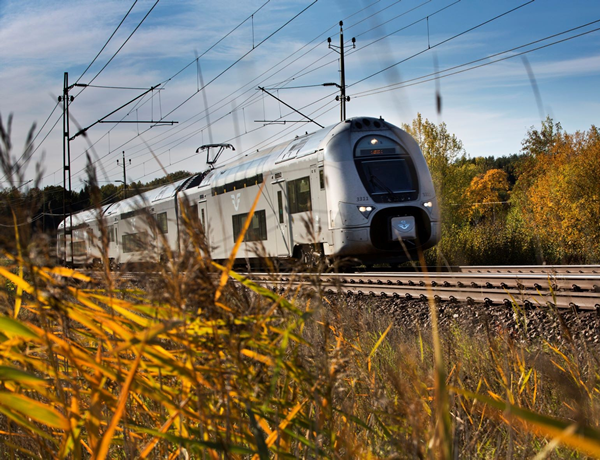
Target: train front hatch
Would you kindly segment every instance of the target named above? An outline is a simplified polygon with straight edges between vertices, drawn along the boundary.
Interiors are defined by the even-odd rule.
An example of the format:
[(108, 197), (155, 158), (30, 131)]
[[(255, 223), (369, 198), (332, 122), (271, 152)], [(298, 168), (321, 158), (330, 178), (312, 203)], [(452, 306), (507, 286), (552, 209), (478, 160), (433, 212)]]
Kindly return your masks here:
[(391, 228), (391, 236), (392, 240), (398, 241), (403, 240), (413, 240), (417, 237), (415, 217), (411, 216), (403, 216), (401, 217), (393, 217), (390, 222)]

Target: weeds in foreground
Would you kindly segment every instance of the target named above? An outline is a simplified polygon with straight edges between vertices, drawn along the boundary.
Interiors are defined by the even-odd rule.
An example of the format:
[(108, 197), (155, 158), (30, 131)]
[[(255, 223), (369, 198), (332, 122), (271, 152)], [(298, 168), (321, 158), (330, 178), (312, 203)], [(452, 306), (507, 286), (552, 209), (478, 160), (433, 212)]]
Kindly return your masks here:
[[(0, 431), (0, 455), (5, 458), (269, 458), (275, 456), (310, 458), (443, 458), (450, 449), (457, 458), (586, 457), (600, 452), (598, 364), (590, 351), (550, 344), (522, 346), (500, 333), (475, 338), (461, 328), (437, 334), (446, 379), (436, 394), (435, 355), (431, 331), (407, 333), (374, 309), (347, 305), (345, 296), (319, 296), (318, 288), (300, 293), (289, 287), (282, 297), (217, 264), (189, 244), (190, 251), (169, 261), (170, 270), (156, 276), (145, 286), (122, 282), (114, 272), (113, 289), (85, 274), (60, 267), (41, 267), (13, 259), (13, 266), (0, 267), (0, 275), (23, 291), (21, 309), (15, 318), (15, 294), (4, 296), (0, 321)], [(440, 434), (440, 409), (450, 421), (448, 434)], [(448, 402), (445, 409), (434, 401), (443, 390)], [(25, 266), (25, 276), (18, 276), (18, 265)]]

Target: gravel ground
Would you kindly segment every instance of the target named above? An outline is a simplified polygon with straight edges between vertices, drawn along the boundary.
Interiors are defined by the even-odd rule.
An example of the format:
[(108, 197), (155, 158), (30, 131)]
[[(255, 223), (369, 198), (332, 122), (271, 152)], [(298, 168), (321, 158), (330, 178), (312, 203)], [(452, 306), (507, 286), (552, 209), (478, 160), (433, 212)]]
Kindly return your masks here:
[[(512, 306), (476, 304), (470, 305), (459, 303), (442, 303), (438, 306), (440, 331), (444, 331), (456, 326), (464, 330), (470, 330), (474, 334), (485, 334), (500, 331), (510, 334), (515, 340), (530, 341), (547, 341), (551, 343), (572, 342), (577, 343), (583, 341), (589, 344), (600, 344), (600, 315), (595, 311), (574, 311), (564, 310), (558, 311), (540, 307), (519, 308), (516, 312)], [(344, 296), (349, 307), (361, 310), (367, 309), (393, 318), (398, 326), (410, 332), (429, 329), (431, 324), (429, 303), (416, 300), (397, 300), (385, 298), (376, 298), (365, 296)]]

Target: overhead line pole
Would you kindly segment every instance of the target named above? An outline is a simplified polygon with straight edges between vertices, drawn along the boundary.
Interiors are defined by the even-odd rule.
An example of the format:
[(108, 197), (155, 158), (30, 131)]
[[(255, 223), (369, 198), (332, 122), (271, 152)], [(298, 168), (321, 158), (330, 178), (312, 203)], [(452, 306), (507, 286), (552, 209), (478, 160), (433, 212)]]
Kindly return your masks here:
[[(125, 151), (122, 152), (123, 164), (123, 188), (124, 186), (123, 192), (124, 198), (127, 198), (127, 188), (126, 171), (125, 152)], [(131, 159), (129, 159), (129, 163), (131, 164)], [(117, 165), (119, 164), (119, 160), (117, 160)]]
[[(63, 105), (63, 234), (64, 240), (63, 245), (65, 265), (67, 261), (67, 222), (66, 222), (67, 208), (69, 213), (69, 227), (71, 256), (71, 265), (74, 265), (72, 226), (71, 191), (72, 191), (71, 170), (69, 123), (69, 105), (70, 101), (69, 96), (68, 72), (64, 72), (64, 82), (62, 99)], [(67, 182), (68, 184), (68, 198), (67, 195)], [(59, 102), (62, 100), (59, 96)]]
[[(340, 121), (344, 121), (346, 118), (346, 102), (350, 100), (350, 98), (346, 96), (345, 69), (344, 37), (343, 36), (343, 21), (339, 21), (340, 31), (340, 43), (339, 47), (331, 44), (331, 39), (330, 37), (327, 39), (329, 48), (337, 52), (340, 56), (340, 95), (336, 97), (336, 100), (340, 101)], [(356, 40), (353, 36), (352, 41), (353, 48), (357, 47), (355, 44)]]
[[(64, 72), (64, 78), (63, 95), (57, 99), (63, 103), (63, 226), (63, 230), (64, 242), (63, 247), (66, 265), (67, 259), (67, 243), (66, 238), (67, 234), (71, 235), (70, 243), (71, 253), (71, 265), (74, 265), (73, 242), (72, 231), (73, 233), (73, 220), (71, 204), (70, 202), (72, 189), (71, 168), (70, 142), (80, 135), (84, 134), (92, 127), (99, 123), (105, 122), (106, 118), (147, 94), (160, 86), (160, 84), (152, 87), (143, 93), (103, 117), (85, 128), (79, 130), (74, 136), (70, 136), (69, 104), (74, 100), (74, 96), (69, 96), (69, 91), (74, 87), (86, 87), (90, 85), (76, 83), (70, 86), (68, 82), (68, 72)], [(172, 121), (144, 121), (140, 123), (152, 123), (156, 125), (163, 124), (173, 124), (178, 122)], [(124, 185), (124, 192), (126, 192), (125, 160), (123, 151)], [(69, 215), (69, 230), (67, 233), (67, 210)], [(118, 120), (113, 123), (119, 123)]]

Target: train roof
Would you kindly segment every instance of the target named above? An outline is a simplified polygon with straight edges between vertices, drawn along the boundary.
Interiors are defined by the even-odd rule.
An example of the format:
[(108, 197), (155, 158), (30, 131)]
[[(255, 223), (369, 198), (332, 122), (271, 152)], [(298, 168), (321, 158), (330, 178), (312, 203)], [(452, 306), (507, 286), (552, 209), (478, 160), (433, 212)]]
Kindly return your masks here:
[[(105, 217), (117, 216), (123, 213), (134, 211), (139, 209), (147, 205), (151, 205), (174, 197), (176, 193), (187, 185), (193, 183), (198, 175), (194, 175), (189, 177), (142, 193), (142, 194), (131, 197), (118, 202), (105, 205), (101, 207), (101, 215)], [(90, 209), (73, 214), (73, 228), (85, 224), (89, 224), (97, 219), (97, 209)], [(58, 229), (62, 229), (67, 218), (58, 225)]]
[(205, 174), (202, 181), (198, 185), (199, 187), (208, 186), (216, 187), (234, 181), (256, 176), (270, 170), (280, 163), (312, 154), (321, 149), (321, 145), (328, 135), (339, 123), (332, 125), (310, 133), (290, 139), (275, 145), (245, 155), (231, 162), (218, 166)]
[(199, 186), (218, 186), (223, 183), (238, 180), (240, 175), (245, 174), (245, 177), (251, 177), (257, 174), (270, 170), (287, 161), (300, 158), (314, 153), (324, 148), (326, 142), (331, 135), (347, 129), (358, 131), (362, 130), (369, 131), (383, 129), (389, 129), (390, 125), (381, 118), (369, 117), (353, 117), (344, 121), (336, 123), (313, 132), (290, 139), (275, 145), (246, 154), (228, 163), (216, 166), (213, 170), (206, 172)]
[[(81, 225), (95, 221), (97, 218), (97, 209), (91, 209), (72, 214), (72, 226), (77, 227)], [(69, 218), (59, 222), (58, 229), (62, 229)], [(107, 209), (111, 204), (102, 206), (100, 209), (101, 214), (104, 214), (106, 207)]]

